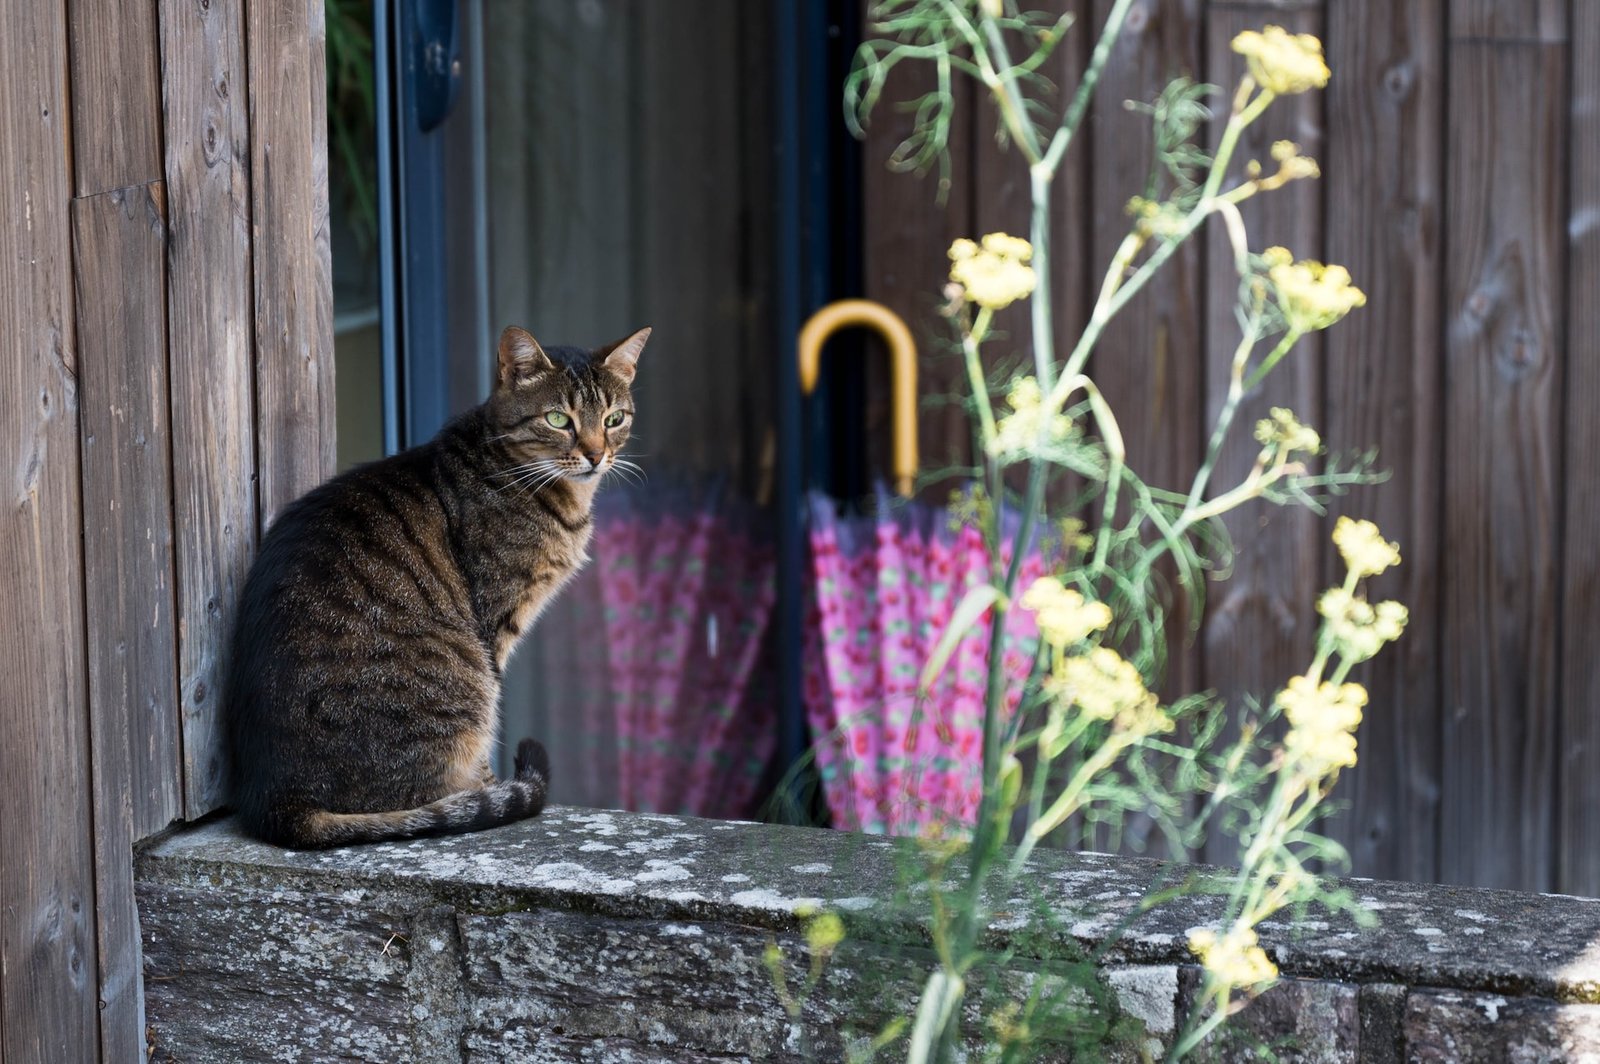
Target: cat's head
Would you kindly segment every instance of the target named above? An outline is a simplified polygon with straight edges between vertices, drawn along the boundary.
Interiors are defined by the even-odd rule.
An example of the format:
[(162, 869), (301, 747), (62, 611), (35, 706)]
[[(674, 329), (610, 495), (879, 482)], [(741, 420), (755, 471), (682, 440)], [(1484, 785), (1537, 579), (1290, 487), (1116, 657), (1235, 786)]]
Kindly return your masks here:
[(631, 386), (639, 357), (651, 332), (648, 327), (612, 344), (593, 349), (558, 347), (544, 348), (526, 330), (513, 326), (504, 329), (498, 346), (498, 383), (486, 406), (491, 435), (539, 480), (561, 478), (583, 483), (595, 480), (615, 466), (619, 451), (627, 441), (633, 417)]

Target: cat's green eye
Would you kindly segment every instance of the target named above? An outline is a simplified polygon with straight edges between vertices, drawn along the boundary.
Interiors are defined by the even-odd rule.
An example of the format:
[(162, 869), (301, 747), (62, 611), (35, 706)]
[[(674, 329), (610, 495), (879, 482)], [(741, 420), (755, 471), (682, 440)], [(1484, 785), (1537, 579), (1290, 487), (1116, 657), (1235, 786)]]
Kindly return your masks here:
[(550, 411), (544, 416), (547, 423), (553, 427), (559, 429), (568, 429), (572, 423), (570, 415), (560, 411)]
[(618, 410), (609, 414), (605, 419), (604, 423), (607, 428), (615, 428), (621, 425), (625, 417), (624, 411)]

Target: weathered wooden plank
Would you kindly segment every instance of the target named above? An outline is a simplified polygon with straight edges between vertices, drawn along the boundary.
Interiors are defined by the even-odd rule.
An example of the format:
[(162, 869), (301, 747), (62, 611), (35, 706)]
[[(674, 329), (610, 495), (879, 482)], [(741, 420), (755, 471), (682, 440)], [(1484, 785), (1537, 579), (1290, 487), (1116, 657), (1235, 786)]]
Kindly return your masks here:
[(0, 1056), (10, 1061), (97, 1061), (96, 957), (84, 628), (77, 393), (71, 319), (66, 16), (64, 6), (18, 0), (0, 0), (0, 265), (0, 468), (5, 478), (0, 517), (0, 595), (10, 617), (0, 628), (0, 674), (6, 685), (0, 750)]
[(1554, 871), (1552, 778), (1556, 740), (1557, 503), (1561, 369), (1558, 345), (1562, 297), (1562, 194), (1564, 178), (1564, 48), (1553, 45), (1453, 42), (1449, 47), (1450, 76), (1447, 229), (1450, 235), (1445, 312), (1445, 500), (1443, 509), (1441, 662), (1444, 707), (1441, 878), (1447, 881), (1548, 891)]
[(1561, 739), (1560, 790), (1556, 797), (1560, 861), (1556, 890), (1600, 896), (1600, 713), (1600, 674), (1592, 642), (1600, 626), (1600, 500), (1591, 457), (1600, 453), (1600, 364), (1595, 355), (1600, 339), (1600, 158), (1600, 4), (1578, 2), (1573, 8), (1569, 134), (1567, 256), (1565, 464), (1562, 495), (1565, 501), (1562, 571)]
[[(1237, 551), (1232, 576), (1212, 590), (1202, 631), (1202, 682), (1238, 706), (1247, 694), (1269, 699), (1290, 677), (1305, 670), (1313, 655), (1317, 617), (1312, 606), (1321, 581), (1322, 549), (1327, 530), (1315, 516), (1300, 508), (1277, 508), (1256, 501), (1224, 519)], [(1246, 477), (1259, 452), (1250, 428), (1274, 406), (1288, 406), (1313, 427), (1322, 424), (1322, 346), (1319, 337), (1309, 337), (1239, 406), (1235, 426), (1216, 463), (1208, 495), (1223, 492)], [(1224, 405), (1233, 357), (1240, 335), (1234, 312), (1239, 284), (1230, 243), (1220, 224), (1207, 229), (1204, 329), (1207, 435)], [(1241, 207), (1253, 251), (1280, 244), (1299, 258), (1320, 258), (1322, 235), (1320, 190), (1315, 182), (1303, 181), (1247, 200)], [(1296, 141), (1304, 153), (1320, 158), (1324, 137), (1321, 95), (1309, 93), (1280, 99), (1240, 139), (1230, 183), (1241, 178), (1248, 160), (1269, 160), (1270, 146), (1280, 138)], [(1211, 9), (1207, 23), (1207, 80), (1224, 86), (1227, 101), (1244, 72), (1244, 62), (1229, 49), (1234, 35), (1271, 19), (1293, 32), (1320, 32), (1319, 12), (1228, 7)], [(1233, 854), (1233, 840), (1213, 839), (1207, 843), (1206, 859), (1229, 860)], [(1223, 114), (1213, 124), (1212, 138), (1220, 136)]]
[(311, 184), (309, 189), (312, 238), (310, 261), (312, 268), (312, 336), (321, 348), (317, 361), (320, 415), (321, 478), (332, 474), (337, 468), (335, 385), (333, 280), (330, 219), (326, 53), (325, 0), (308, 0), (309, 91), (311, 106)]
[(154, 0), (69, 0), (73, 171), (76, 195), (83, 196), (156, 181), (163, 176), (156, 6)]
[(258, 488), (259, 518), (264, 530), (281, 508), (325, 478), (335, 468), (333, 369), (331, 310), (321, 305), (331, 298), (326, 257), (326, 127), (315, 122), (321, 105), (312, 103), (325, 92), (319, 46), (322, 30), (319, 0), (251, 0), (244, 5), (249, 77)]
[[(1032, 316), (1033, 300), (1047, 297), (1051, 302), (1053, 347), (1057, 364), (1064, 359), (1081, 334), (1087, 318), (1090, 278), (1100, 267), (1090, 254), (1089, 217), (1090, 134), (1087, 119), (1061, 163), (1051, 190), (1049, 240), (1051, 273), (1048, 290), (996, 313), (990, 339), (983, 349), (989, 377), (1002, 383), (1009, 373), (1034, 374)], [(974, 85), (972, 151), (965, 195), (971, 205), (974, 239), (996, 230), (1031, 239), (1032, 198), (1028, 160), (1009, 140), (991, 91)], [(1052, 0), (1032, 5), (1035, 9), (1073, 16), (1067, 33), (1040, 72), (1055, 91), (1028, 90), (1049, 109), (1042, 139), (1047, 139), (1081, 82), (1088, 56), (1104, 20), (1093, 18), (1089, 0)], [(1048, 489), (1047, 506), (1075, 496), (1082, 487), (1081, 481), (1057, 472)], [(1020, 494), (1026, 483), (1026, 466), (1018, 465), (1010, 471), (1010, 487)], [(1012, 36), (1012, 61), (1022, 60), (1031, 43)]]
[[(170, 0), (160, 7), (168, 228), (168, 296), (174, 507), (178, 572), (179, 686), (182, 710), (184, 817), (194, 819), (225, 801), (224, 759), (218, 717), (231, 617), (256, 541), (256, 507), (249, 168), (249, 130), (243, 47), (243, 13), (240, 0), (214, 0), (207, 4)], [(161, 826), (135, 823), (136, 836)]]
[[(1347, 267), (1368, 298), (1367, 305), (1328, 332), (1326, 440), (1336, 451), (1379, 447), (1379, 464), (1393, 474), (1383, 485), (1358, 490), (1330, 508), (1333, 513), (1375, 520), (1386, 536), (1401, 543), (1404, 564), (1368, 584), (1369, 600), (1398, 599), (1410, 608), (1411, 621), (1403, 641), (1354, 674), (1372, 696), (1360, 734), (1360, 764), (1342, 776), (1337, 794), (1351, 805), (1324, 828), (1348, 848), (1358, 875), (1428, 881), (1435, 879), (1440, 765), (1438, 567), (1441, 443), (1440, 343), (1443, 81), (1443, 4), (1436, 0), (1395, 5), (1385, 0), (1344, 0), (1329, 7), (1326, 47), (1333, 76), (1328, 91), (1329, 146), (1323, 176), (1328, 203), (1327, 258)], [(1342, 582), (1344, 567), (1330, 551), (1326, 584)]]
[[(1052, 188), (1050, 242), (1052, 276), (1049, 293), (1037, 292), (1033, 299), (1049, 297), (1053, 312), (1052, 338), (1058, 361), (1064, 358), (1081, 333), (1086, 318), (1089, 275), (1098, 268), (1088, 243), (1090, 136), (1085, 123), (1058, 171)], [(973, 156), (966, 194), (972, 205), (973, 239), (995, 230), (1029, 238), (1032, 211), (1029, 163), (1017, 146), (1001, 140), (1003, 126), (992, 92), (979, 88), (973, 99), (975, 128), (971, 142)], [(1040, 96), (1050, 109), (1052, 120), (1044, 125), (1045, 138), (1080, 84), (1091, 45), (1100, 31), (1104, 18), (1092, 18), (1088, 0), (1052, 0), (1030, 5), (1033, 9), (1072, 15), (1073, 23), (1041, 72), (1055, 88), (1054, 93)], [(1029, 299), (997, 313), (993, 325), (997, 338), (987, 352), (991, 362), (1015, 363), (1024, 374), (1034, 371)], [(1022, 59), (1028, 42), (1011, 40), (1013, 62)]]
[(72, 210), (76, 292), (88, 650), (102, 1048), (107, 1061), (138, 1055), (142, 1040), (139, 989), (139, 931), (132, 886), (132, 853), (136, 824), (165, 824), (182, 811), (174, 610), (174, 576), (164, 288), (165, 227), (162, 188), (156, 183), (74, 200)]
[[(1449, 21), (1449, 36), (1454, 39), (1490, 39), (1556, 42), (1568, 39), (1567, 0), (1450, 0)], [(1574, 0), (1574, 10), (1578, 12), (1591, 5), (1592, 0)]]
[[(1204, 404), (1201, 292), (1201, 242), (1194, 241), (1178, 251), (1140, 297), (1106, 327), (1090, 373), (1116, 413), (1128, 451), (1128, 466), (1148, 483), (1173, 490), (1186, 490), (1198, 466)], [(1135, 0), (1104, 73), (1092, 112), (1093, 162), (1092, 261), (1097, 272), (1109, 264), (1132, 223), (1124, 208), (1131, 196), (1144, 194), (1154, 163), (1154, 139), (1151, 119), (1126, 109), (1127, 101), (1152, 102), (1172, 79), (1182, 76), (1198, 81), (1204, 68), (1201, 0)], [(1168, 696), (1198, 688), (1198, 649), (1187, 629), (1188, 613), (1177, 602), (1169, 629)], [(1097, 25), (1108, 15), (1114, 0), (1096, 0)]]
[[(1200, 438), (1199, 246), (1191, 244), (1179, 250), (1134, 304), (1106, 327), (1093, 368), (1094, 378), (1114, 409), (1121, 412), (1129, 465), (1152, 483), (1175, 489), (1186, 487), (1197, 464), (1196, 445)], [(1132, 225), (1124, 208), (1130, 197), (1144, 193), (1154, 163), (1152, 121), (1127, 109), (1128, 101), (1151, 102), (1177, 76), (1198, 80), (1203, 69), (1200, 0), (1137, 0), (1129, 9), (1123, 33), (1107, 65), (1093, 109), (1093, 262), (1103, 270)], [(1103, 20), (1115, 0), (1096, 0), (1097, 22)]]
[(1258, 20), (1263, 16), (1271, 17), (1277, 11), (1320, 10), (1328, 0), (1206, 0), (1209, 6), (1215, 8), (1235, 7), (1252, 11)]
[[(971, 464), (972, 434), (962, 400), (969, 392), (963, 362), (949, 347), (950, 327), (937, 312), (948, 277), (948, 246), (957, 237), (976, 237), (973, 209), (972, 142), (976, 98), (969, 78), (954, 81), (955, 117), (949, 143), (954, 170), (947, 200), (940, 204), (937, 169), (922, 177), (891, 171), (886, 165), (894, 150), (914, 128), (913, 116), (894, 103), (919, 97), (934, 87), (934, 71), (925, 63), (906, 63), (895, 69), (868, 127), (862, 149), (863, 295), (887, 306), (906, 320), (919, 344), (919, 392), (924, 401), (934, 398), (939, 405), (924, 405), (919, 412), (919, 446), (923, 471)], [(889, 468), (890, 411), (887, 360), (870, 356), (866, 373), (869, 471), (875, 476)], [(942, 503), (949, 495), (949, 482), (933, 485), (928, 498)]]

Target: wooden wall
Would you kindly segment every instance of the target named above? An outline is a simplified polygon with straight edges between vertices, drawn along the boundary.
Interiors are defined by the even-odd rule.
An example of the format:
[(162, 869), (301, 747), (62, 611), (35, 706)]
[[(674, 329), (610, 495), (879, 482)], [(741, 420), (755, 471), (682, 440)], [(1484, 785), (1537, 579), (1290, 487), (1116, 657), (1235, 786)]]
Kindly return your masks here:
[(132, 898), (131, 853), (135, 840), (221, 804), (223, 763), (215, 726), (227, 621), (245, 566), (270, 515), (333, 469), (332, 360), (320, 0), (0, 0), (0, 478), (0, 598), (11, 615), (0, 629), (0, 674), (6, 685), (0, 740), (0, 1061), (130, 1061), (143, 1056), (137, 920)]
[[(1237, 31), (1273, 23), (1322, 36), (1334, 78), (1325, 92), (1281, 101), (1248, 138), (1239, 158), (1264, 158), (1271, 140), (1288, 136), (1321, 161), (1324, 177), (1247, 204), (1254, 247), (1283, 243), (1300, 256), (1344, 263), (1369, 296), (1369, 305), (1301, 351), (1245, 404), (1245, 426), (1273, 405), (1291, 405), (1337, 448), (1376, 446), (1393, 479), (1339, 501), (1333, 512), (1373, 518), (1401, 545), (1406, 562), (1371, 589), (1409, 604), (1413, 623), (1402, 644), (1359, 671), (1373, 696), (1361, 736), (1362, 762), (1338, 788), (1349, 809), (1327, 827), (1351, 849), (1357, 874), (1600, 895), (1600, 673), (1591, 644), (1600, 627), (1600, 479), (1591, 463), (1600, 438), (1600, 4), (1575, 0), (1136, 0), (1082, 140), (1058, 185), (1054, 297), (1072, 334), (1126, 221), (1121, 210), (1147, 170), (1147, 126), (1121, 106), (1180, 74), (1232, 87), (1243, 70), (1228, 44)], [(1186, 249), (1108, 334), (1091, 369), (1119, 412), (1135, 466), (1157, 483), (1187, 486), (1220, 400), (1237, 331), (1232, 316), (1235, 281), (1220, 232)], [(1003, 228), (1025, 233), (1025, 167), (994, 143), (992, 117), (964, 85), (951, 202), (936, 208), (933, 184), (880, 169), (907, 122), (885, 109), (865, 148), (867, 294), (901, 310), (927, 337), (944, 335), (933, 311), (951, 238)], [(1257, 509), (1230, 522), (1241, 551), (1234, 577), (1213, 596), (1198, 644), (1176, 659), (1180, 687), (1267, 693), (1306, 664), (1315, 630), (1314, 595), (1340, 571), (1324, 522), (1302, 512)], [(935, 464), (966, 436), (946, 412), (927, 417), (923, 440)], [(1050, 74), (1073, 85), (1091, 34), (1081, 21)], [(959, 390), (959, 366), (929, 344), (925, 372), (929, 390)], [(1242, 438), (1222, 456), (1221, 477), (1243, 473), (1255, 448)], [(1057, 0), (1100, 29), (1111, 0)]]

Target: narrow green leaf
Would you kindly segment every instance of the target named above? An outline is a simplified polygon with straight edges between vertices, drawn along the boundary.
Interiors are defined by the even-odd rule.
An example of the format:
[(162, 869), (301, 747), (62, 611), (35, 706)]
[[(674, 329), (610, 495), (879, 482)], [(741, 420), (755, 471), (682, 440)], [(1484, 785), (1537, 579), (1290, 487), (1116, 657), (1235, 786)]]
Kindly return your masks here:
[(1002, 597), (1000, 590), (988, 583), (970, 589), (953, 612), (950, 621), (923, 670), (919, 682), (920, 691), (926, 694), (945, 666), (960, 641), (988, 608), (1000, 601)]

